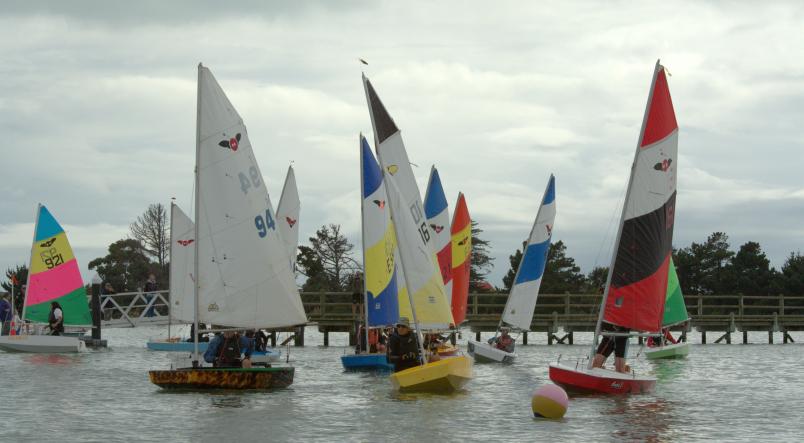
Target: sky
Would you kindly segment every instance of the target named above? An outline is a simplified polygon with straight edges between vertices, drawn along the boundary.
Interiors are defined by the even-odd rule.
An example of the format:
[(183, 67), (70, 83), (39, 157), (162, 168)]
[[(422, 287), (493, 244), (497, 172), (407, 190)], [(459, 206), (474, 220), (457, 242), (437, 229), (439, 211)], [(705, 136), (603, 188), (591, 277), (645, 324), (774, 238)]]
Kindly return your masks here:
[(0, 130), (3, 134), (0, 215), (0, 269), (29, 261), (36, 204), (45, 204), (66, 229), (86, 281), (91, 278), (88, 262), (105, 254), (109, 244), (129, 235), (129, 226), (151, 203), (175, 201), (189, 212), (193, 186), (197, 63), (208, 65), (242, 117), (273, 201), (277, 205), (288, 164), (294, 164), (302, 205), (300, 221), (302, 245), (324, 223), (340, 224), (360, 255), (359, 132), (373, 139), (361, 78), (365, 71), (401, 131), (423, 194), (431, 164), (437, 165), (451, 206), (463, 191), (471, 214), (491, 243), (495, 264), (488, 281), (501, 287), (509, 256), (528, 235), (550, 173), (555, 173), (557, 214), (552, 239), (563, 241), (583, 272), (608, 265), (655, 62), (659, 58), (671, 75), (668, 80), (679, 126), (678, 187), (674, 247), (686, 247), (718, 230), (728, 234), (733, 251), (746, 241), (758, 241), (775, 267), (779, 268), (790, 253), (804, 250), (804, 191), (801, 155), (804, 129), (804, 2), (577, 2), (450, 1), (436, 2), (353, 1), (331, 2), (197, 2), (6, 1), (0, 15)]

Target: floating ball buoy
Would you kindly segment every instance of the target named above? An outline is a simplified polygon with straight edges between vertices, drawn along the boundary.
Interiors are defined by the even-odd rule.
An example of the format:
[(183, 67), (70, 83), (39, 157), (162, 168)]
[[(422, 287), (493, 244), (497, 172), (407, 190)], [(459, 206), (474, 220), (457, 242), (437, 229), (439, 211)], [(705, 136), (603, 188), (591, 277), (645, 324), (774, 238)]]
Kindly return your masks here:
[(566, 392), (559, 386), (552, 384), (546, 384), (538, 389), (534, 394), (532, 398), (532, 410), (535, 417), (540, 417), (552, 419), (558, 419), (564, 416), (568, 407), (569, 400)]

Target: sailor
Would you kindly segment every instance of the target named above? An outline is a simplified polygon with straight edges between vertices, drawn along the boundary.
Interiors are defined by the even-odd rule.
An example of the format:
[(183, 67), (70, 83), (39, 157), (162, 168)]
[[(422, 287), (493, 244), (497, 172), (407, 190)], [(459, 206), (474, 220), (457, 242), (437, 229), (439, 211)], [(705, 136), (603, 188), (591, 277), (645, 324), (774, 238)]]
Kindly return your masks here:
[(51, 332), (50, 336), (51, 335), (57, 336), (61, 335), (64, 331), (64, 314), (62, 309), (59, 303), (55, 301), (51, 303), (51, 310), (48, 321)]
[(488, 344), (494, 345), (495, 348), (509, 353), (513, 353), (515, 348), (515, 342), (513, 338), (509, 335), (510, 328), (506, 326), (502, 326), (500, 329), (500, 335), (492, 338), (488, 340)]
[(411, 331), (408, 317), (401, 317), (396, 325), (396, 332), (392, 334), (389, 340), (388, 355), (388, 361), (394, 364), (396, 372), (421, 365), (419, 348), (416, 335)]
[[(222, 368), (227, 367), (236, 367), (251, 368), (251, 357), (253, 350), (253, 341), (246, 337), (241, 335), (234, 331), (226, 331), (221, 335), (216, 336), (210, 342), (206, 352), (204, 354), (204, 360), (216, 367)], [(241, 361), (241, 354), (246, 355)]]
[[(597, 349), (593, 362), (593, 368), (602, 368), (605, 361), (614, 351), (615, 355), (615, 371), (623, 373), (627, 373), (630, 369), (626, 363), (625, 358), (627, 352), (628, 340), (628, 335), (618, 336), (614, 336), (604, 335)], [(630, 332), (630, 329), (604, 322), (602, 324), (602, 331), (623, 334)]]
[(2, 322), (2, 335), (8, 335), (13, 316), (12, 312), (12, 308), (10, 304), (7, 299), (6, 295), (0, 296), (0, 322)]

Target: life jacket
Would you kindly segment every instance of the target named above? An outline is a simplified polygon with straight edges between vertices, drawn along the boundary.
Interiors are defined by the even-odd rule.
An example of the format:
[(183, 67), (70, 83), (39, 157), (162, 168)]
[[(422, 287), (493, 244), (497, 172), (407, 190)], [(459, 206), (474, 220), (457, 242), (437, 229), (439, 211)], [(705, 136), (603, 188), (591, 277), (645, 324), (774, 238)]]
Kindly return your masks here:
[(240, 362), (241, 351), (240, 346), (240, 339), (239, 335), (236, 335), (230, 339), (223, 338), (223, 342), (219, 350), (218, 355), (217, 362), (219, 366), (223, 366), (235, 364)]

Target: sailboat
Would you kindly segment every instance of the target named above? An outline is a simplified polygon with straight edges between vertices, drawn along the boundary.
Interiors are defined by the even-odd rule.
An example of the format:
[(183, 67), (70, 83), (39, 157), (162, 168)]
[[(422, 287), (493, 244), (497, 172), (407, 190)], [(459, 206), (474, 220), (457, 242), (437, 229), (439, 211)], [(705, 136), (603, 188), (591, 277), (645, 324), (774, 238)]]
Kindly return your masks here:
[(432, 243), (432, 233), (427, 224), (421, 199), (402, 139), (401, 133), (383, 105), (370, 82), (364, 75), (363, 80), (379, 156), (388, 195), (388, 205), (391, 212), (401, 267), (403, 271), (412, 317), (419, 343), (422, 365), (394, 373), (390, 378), (394, 387), (400, 391), (449, 392), (459, 389), (472, 378), (472, 359), (462, 355), (428, 363), (424, 361), (426, 354), (423, 347), (422, 331), (445, 331), (454, 326), (435, 252)]
[[(662, 324), (662, 329), (686, 322), (689, 318), (674, 263), (671, 258), (669, 269), (668, 283), (666, 299)], [(689, 353), (689, 345), (686, 341), (682, 342), (667, 344), (663, 338), (661, 341), (662, 345), (655, 347), (645, 349), (645, 357), (650, 360), (680, 358), (686, 357)]]
[[(92, 323), (86, 292), (77, 262), (64, 230), (45, 206), (39, 204), (37, 208), (33, 242), (22, 319), (35, 324), (48, 324), (51, 308), (51, 303), (56, 302), (62, 307), (64, 326), (90, 327)], [(10, 352), (53, 353), (73, 353), (85, 350), (85, 343), (78, 338), (71, 336), (36, 335), (28, 334), (24, 326), (22, 334), (4, 336), (0, 337), (0, 349)]]
[[(278, 328), (305, 324), (307, 320), (288, 260), (287, 250), (277, 229), (276, 217), (250, 143), (244, 123), (208, 68), (199, 63), (196, 143), (195, 198), (193, 308), (193, 322), (197, 331), (199, 322), (243, 329)], [(149, 371), (150, 381), (163, 388), (197, 388), (262, 389), (288, 386), (293, 382), (294, 367), (210, 368), (200, 364), (197, 334), (194, 338), (193, 366), (184, 368)]]
[(279, 227), (279, 232), (284, 243), (290, 262), (291, 269), (295, 274), (296, 268), (296, 260), (299, 238), (299, 232), (300, 200), (295, 177), (295, 173), (292, 165), (289, 166), (276, 213)]
[[(509, 326), (520, 331), (525, 331), (529, 330), (535, 308), (540, 286), (548, 255), (556, 213), (555, 194), (555, 177), (551, 174), (529, 236), (497, 330), (504, 326)], [(490, 362), (513, 363), (517, 356), (516, 352), (507, 352), (488, 343), (469, 340), (468, 345), (469, 353), (479, 362)]]
[[(171, 202), (170, 256), (169, 269), (170, 305), (167, 338), (150, 338), (146, 344), (147, 349), (152, 351), (175, 352), (193, 352), (195, 345), (192, 339), (171, 336), (171, 325), (176, 324), (192, 324), (194, 317), (194, 281), (193, 277), (195, 250), (195, 225), (175, 202)], [(263, 352), (255, 351), (252, 355), (252, 362), (262, 362), (277, 361), (282, 353), (278, 350), (267, 350)], [(198, 342), (199, 352), (204, 352), (208, 346), (208, 342)]]
[[(365, 335), (365, 343), (370, 345), (369, 334), (378, 332), (370, 329), (393, 325), (399, 319), (399, 309), (397, 283), (397, 264), (395, 259), (396, 239), (387, 202), (387, 195), (382, 173), (367, 141), (361, 134), (360, 138), (361, 178), (361, 211), (364, 273), (365, 319), (363, 331)], [(393, 370), (393, 365), (388, 362), (386, 354), (369, 352), (342, 356), (341, 360), (345, 369), (356, 370)]]
[[(671, 257), (675, 207), (678, 140), (678, 128), (669, 91), (664, 67), (657, 61), (654, 72), (626, 195), (595, 333), (593, 347), (587, 364), (566, 365), (559, 362), (550, 365), (549, 372), (551, 380), (570, 389), (617, 394), (646, 392), (654, 389), (656, 381), (654, 377), (614, 371), (593, 366), (593, 359), (604, 322), (632, 331), (642, 331), (653, 337), (661, 329)], [(607, 332), (609, 338), (624, 334)], [(628, 336), (643, 335), (630, 332)]]
[(469, 290), (472, 244), (471, 219), (465, 197), (463, 193), (459, 193), (451, 226), (452, 268), (452, 286), (451, 309), (455, 326), (459, 327), (464, 321), (466, 317)]
[[(452, 247), (450, 225), (449, 208), (438, 171), (435, 166), (432, 166), (425, 194), (424, 209), (428, 226), (431, 230), (433, 245), (444, 284), (448, 305), (452, 305)], [(451, 356), (458, 354), (458, 349), (447, 342), (441, 342), (436, 350), (440, 356)]]

